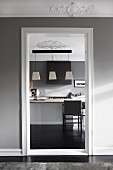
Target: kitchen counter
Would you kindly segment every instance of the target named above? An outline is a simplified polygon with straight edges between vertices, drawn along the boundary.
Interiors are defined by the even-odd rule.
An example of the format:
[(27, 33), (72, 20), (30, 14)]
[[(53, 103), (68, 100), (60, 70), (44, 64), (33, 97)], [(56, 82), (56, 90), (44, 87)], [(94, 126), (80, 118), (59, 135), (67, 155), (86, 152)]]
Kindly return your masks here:
[(80, 97), (76, 97), (72, 99), (59, 99), (60, 98), (52, 99), (42, 99), (38, 98), (37, 100), (31, 99), (30, 98), (30, 103), (63, 103), (64, 101), (65, 100), (71, 100), (72, 102), (72, 100), (76, 101), (77, 100), (82, 100), (80, 101), (85, 102), (85, 98)]
[(85, 98), (75, 97), (72, 99), (65, 98), (67, 99), (61, 98), (56, 98), (38, 97), (38, 99), (37, 100), (31, 99), (29, 100), (30, 104), (30, 123), (33, 124), (62, 124), (62, 106), (65, 100), (69, 100), (71, 101), (75, 100), (73, 101), (81, 100), (82, 102), (85, 101)]
[(34, 99), (30, 100), (30, 103), (63, 103), (64, 101), (64, 99), (43, 99), (33, 100)]

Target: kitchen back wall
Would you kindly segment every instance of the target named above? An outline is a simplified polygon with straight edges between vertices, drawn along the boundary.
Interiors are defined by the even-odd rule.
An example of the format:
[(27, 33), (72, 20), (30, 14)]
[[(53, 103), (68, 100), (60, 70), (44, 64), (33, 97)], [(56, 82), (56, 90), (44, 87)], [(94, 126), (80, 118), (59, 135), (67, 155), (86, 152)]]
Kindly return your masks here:
[[(67, 96), (69, 92), (73, 92), (71, 93), (76, 94), (82, 93), (85, 94), (85, 88), (83, 87), (74, 87), (74, 80), (85, 80), (85, 61), (71, 61), (71, 70), (73, 74), (73, 79), (72, 81), (68, 81), (70, 83), (68, 83), (67, 84), (67, 80), (63, 80), (65, 79), (65, 73), (63, 78), (62, 76), (62, 80), (59, 81), (59, 78), (61, 78), (61, 75), (63, 71), (63, 67), (60, 68), (60, 65), (58, 65), (59, 73), (60, 73), (57, 78), (57, 80), (54, 80), (52, 82), (48, 80), (46, 64), (46, 62), (42, 61), (38, 61), (36, 64), (37, 68), (37, 72), (38, 71), (40, 72), (41, 80), (35, 81), (33, 81), (33, 88), (39, 89), (41, 93), (40, 96)], [(33, 68), (31, 69), (30, 70), (30, 80), (32, 80), (32, 74), (34, 69), (35, 71), (35, 68)], [(30, 63), (34, 65), (34, 67), (35, 67), (35, 63), (32, 63), (32, 60)], [(61, 66), (65, 63), (61, 62), (62, 63)], [(68, 66), (67, 69), (68, 71)], [(53, 82), (55, 81), (55, 83)]]

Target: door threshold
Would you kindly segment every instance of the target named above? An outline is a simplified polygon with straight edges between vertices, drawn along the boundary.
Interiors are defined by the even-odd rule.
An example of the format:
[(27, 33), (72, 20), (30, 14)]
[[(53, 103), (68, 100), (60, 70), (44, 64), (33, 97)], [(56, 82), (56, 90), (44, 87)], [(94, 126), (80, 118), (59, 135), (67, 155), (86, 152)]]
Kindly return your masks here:
[(30, 151), (29, 149), (28, 155), (64, 155), (62, 156), (67, 155), (88, 155), (85, 149), (31, 149)]

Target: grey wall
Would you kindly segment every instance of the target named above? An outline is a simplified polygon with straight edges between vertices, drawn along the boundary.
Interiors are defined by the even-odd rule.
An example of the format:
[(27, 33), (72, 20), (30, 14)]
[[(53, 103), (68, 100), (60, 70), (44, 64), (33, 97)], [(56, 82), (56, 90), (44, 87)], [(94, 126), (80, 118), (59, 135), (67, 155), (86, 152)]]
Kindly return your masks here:
[[(112, 131), (113, 127), (112, 119), (107, 120), (109, 123), (107, 127), (105, 127), (106, 121), (103, 117), (105, 117), (106, 113), (108, 118), (113, 116), (112, 112), (113, 108), (113, 78), (112, 80), (113, 72), (113, 18), (0, 18), (0, 148), (20, 148), (21, 146), (20, 140), (21, 128), (21, 111), (20, 88), (20, 81), (21, 59), (21, 27), (82, 27), (90, 27), (94, 29), (94, 115), (93, 119), (94, 129), (94, 144), (96, 147), (103, 146), (113, 146), (113, 135)], [(102, 117), (104, 121), (101, 121)], [(100, 121), (102, 122), (100, 126)]]

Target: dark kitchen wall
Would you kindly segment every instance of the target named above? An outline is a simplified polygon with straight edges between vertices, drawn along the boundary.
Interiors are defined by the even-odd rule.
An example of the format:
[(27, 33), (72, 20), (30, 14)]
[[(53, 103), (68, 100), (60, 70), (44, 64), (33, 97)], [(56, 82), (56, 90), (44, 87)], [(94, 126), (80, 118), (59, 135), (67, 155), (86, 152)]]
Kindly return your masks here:
[[(21, 148), (21, 92), (20, 94), (21, 86), (21, 28), (24, 27), (63, 27), (93, 28), (94, 30), (94, 88), (95, 90), (102, 86), (113, 82), (112, 78), (113, 74), (113, 18), (78, 18), (80, 17), (74, 18), (42, 18), (44, 17), (38, 18), (18, 18), (0, 18), (0, 148)], [(112, 123), (109, 119), (109, 126), (105, 127), (107, 128), (100, 128), (99, 114), (101, 119), (107, 112), (110, 118), (112, 113), (113, 107), (110, 107), (112, 112), (108, 112), (108, 109), (108, 105), (112, 106), (113, 100), (107, 100), (113, 96), (113, 90), (107, 92), (103, 91), (96, 94), (94, 100), (94, 109), (95, 107), (94, 113), (93, 126), (96, 119), (96, 126), (94, 130), (95, 134), (95, 139), (94, 144), (97, 146), (101, 146), (105, 140), (109, 141), (109, 146), (113, 146), (110, 142), (113, 137), (111, 130), (112, 130)], [(104, 124), (106, 124), (106, 120), (102, 120), (101, 125), (104, 127)], [(107, 99), (106, 104), (100, 101)], [(103, 136), (96, 134), (104, 134)], [(102, 111), (102, 116), (101, 114), (100, 110)], [(105, 136), (109, 134), (111, 136)], [(100, 109), (104, 108), (104, 110)]]
[[(38, 71), (40, 72), (41, 80), (35, 81), (33, 81), (33, 88), (36, 88), (40, 90), (42, 96), (67, 96), (69, 92), (71, 92), (75, 94), (81, 93), (85, 93), (85, 88), (80, 88), (74, 87), (74, 81), (69, 80), (65, 80), (65, 74), (67, 69), (68, 71), (68, 67), (67, 63), (68, 63), (70, 68), (72, 71), (74, 80), (85, 80), (85, 62), (83, 61), (73, 61), (69, 63), (64, 61), (65, 62), (56, 62), (55, 60), (53, 68), (56, 72), (57, 76), (57, 80), (48, 80), (47, 66), (47, 62), (45, 61), (37, 61), (35, 65), (35, 61), (31, 61), (30, 68), (30, 80), (32, 80), (32, 74), (34, 70), (35, 72), (35, 67), (36, 65), (36, 71)], [(49, 68), (51, 68), (51, 64), (53, 64), (49, 62)]]

